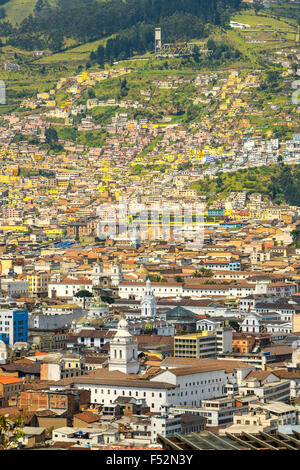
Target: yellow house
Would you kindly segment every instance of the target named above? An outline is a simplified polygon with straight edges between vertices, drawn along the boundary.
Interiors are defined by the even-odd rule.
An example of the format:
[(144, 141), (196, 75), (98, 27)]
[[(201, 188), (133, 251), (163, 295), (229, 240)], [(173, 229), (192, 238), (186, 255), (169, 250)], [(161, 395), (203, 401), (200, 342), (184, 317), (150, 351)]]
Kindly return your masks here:
[(46, 273), (33, 273), (29, 275), (27, 275), (27, 280), (29, 283), (29, 292), (33, 294), (47, 294), (48, 290), (48, 285), (50, 278), (50, 274)]

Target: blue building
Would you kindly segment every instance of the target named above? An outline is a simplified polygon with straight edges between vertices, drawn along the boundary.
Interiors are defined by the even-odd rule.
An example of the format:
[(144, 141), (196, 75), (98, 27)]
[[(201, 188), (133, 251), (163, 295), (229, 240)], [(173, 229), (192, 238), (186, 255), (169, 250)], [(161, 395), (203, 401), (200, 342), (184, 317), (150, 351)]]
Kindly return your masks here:
[(215, 208), (211, 209), (208, 209), (208, 216), (223, 216), (224, 212), (222, 208)]
[(230, 262), (228, 266), (229, 270), (241, 270), (241, 265), (239, 261), (234, 261), (236, 262)]
[(6, 344), (11, 346), (17, 342), (28, 342), (28, 310), (0, 310), (0, 339)]

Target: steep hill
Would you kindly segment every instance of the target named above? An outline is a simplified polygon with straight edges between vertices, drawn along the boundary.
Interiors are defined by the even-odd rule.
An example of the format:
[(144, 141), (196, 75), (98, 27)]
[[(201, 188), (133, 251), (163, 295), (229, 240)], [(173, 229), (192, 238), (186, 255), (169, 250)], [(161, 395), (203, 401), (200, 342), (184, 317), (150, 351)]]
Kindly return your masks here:
[(91, 41), (99, 40), (108, 36), (126, 31), (126, 36), (121, 36), (119, 45), (125, 56), (130, 52), (140, 52), (141, 45), (147, 50), (153, 48), (153, 27), (162, 25), (166, 28), (166, 35), (165, 40), (173, 40), (175, 35), (177, 40), (187, 40), (193, 37), (206, 37), (212, 25), (223, 26), (228, 25), (231, 14), (239, 10), (241, 5), (241, 0), (211, 0), (208, 4), (207, 0), (129, 0), (125, 2), (121, 0), (37, 0), (35, 4), (33, 0), (26, 0), (25, 5), (21, 4), (21, 0), (10, 0), (2, 6), (8, 16), (0, 24), (0, 36), (6, 38), (6, 44), (21, 48), (29, 51), (39, 49), (49, 49), (56, 52), (65, 48), (70, 40), (75, 41), (78, 45)]

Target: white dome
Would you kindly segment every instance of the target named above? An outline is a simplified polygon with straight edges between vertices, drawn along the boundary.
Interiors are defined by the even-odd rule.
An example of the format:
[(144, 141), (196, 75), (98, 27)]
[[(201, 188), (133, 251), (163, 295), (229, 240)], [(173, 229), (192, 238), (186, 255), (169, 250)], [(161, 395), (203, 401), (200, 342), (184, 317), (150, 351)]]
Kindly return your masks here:
[(127, 320), (123, 317), (122, 317), (119, 322), (117, 331), (115, 335), (115, 337), (130, 337), (131, 335), (128, 330), (128, 324)]
[(7, 349), (7, 347), (5, 343), (1, 340), (0, 341), (0, 351), (6, 351)]
[(118, 324), (118, 328), (126, 328), (128, 327), (128, 323), (126, 319), (127, 318), (122, 317), (119, 322)]

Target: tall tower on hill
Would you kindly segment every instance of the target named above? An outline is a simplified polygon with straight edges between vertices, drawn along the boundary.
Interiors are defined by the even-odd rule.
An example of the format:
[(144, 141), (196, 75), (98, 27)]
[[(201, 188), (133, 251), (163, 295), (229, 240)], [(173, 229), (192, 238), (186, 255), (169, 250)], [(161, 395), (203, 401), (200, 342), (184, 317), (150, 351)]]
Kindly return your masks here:
[(161, 28), (155, 28), (155, 55), (160, 52), (162, 47), (161, 34)]

